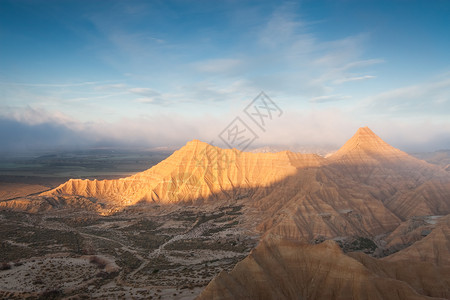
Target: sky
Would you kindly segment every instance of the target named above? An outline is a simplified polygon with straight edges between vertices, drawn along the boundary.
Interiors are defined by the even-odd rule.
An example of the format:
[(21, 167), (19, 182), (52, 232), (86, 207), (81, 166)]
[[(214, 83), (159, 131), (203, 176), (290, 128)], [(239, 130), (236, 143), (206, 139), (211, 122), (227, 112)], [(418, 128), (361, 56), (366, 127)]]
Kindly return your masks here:
[[(307, 145), (311, 146), (342, 145), (360, 126), (368, 126), (385, 141), (405, 151), (431, 151), (450, 148), (450, 0), (421, 1), (311, 0), (286, 2), (277, 1), (140, 1), (0, 0), (0, 151), (23, 151), (104, 147), (144, 148), (166, 146), (181, 146), (193, 138), (223, 146), (230, 146), (221, 134), (235, 125), (236, 118), (255, 134), (252, 146), (275, 145)], [(246, 108), (256, 106), (261, 91), (270, 98), (269, 105), (277, 105), (262, 129)]]

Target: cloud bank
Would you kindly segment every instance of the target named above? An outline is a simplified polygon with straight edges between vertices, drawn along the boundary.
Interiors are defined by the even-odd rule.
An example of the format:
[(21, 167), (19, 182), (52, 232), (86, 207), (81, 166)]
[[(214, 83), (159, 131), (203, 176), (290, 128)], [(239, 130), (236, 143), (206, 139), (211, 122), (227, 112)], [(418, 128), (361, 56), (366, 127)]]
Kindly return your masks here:
[(336, 108), (304, 111), (285, 110), (282, 116), (269, 122), (264, 133), (241, 111), (224, 114), (220, 117), (208, 116), (188, 118), (182, 115), (159, 115), (151, 117), (131, 118), (124, 118), (116, 122), (79, 122), (64, 116), (54, 116), (46, 111), (29, 108), (25, 113), (0, 116), (0, 152), (73, 149), (81, 149), (99, 147), (109, 147), (137, 149), (165, 146), (180, 147), (190, 140), (197, 139), (219, 146), (225, 147), (218, 137), (219, 133), (237, 116), (241, 117), (259, 136), (252, 146), (277, 145), (329, 146), (340, 147), (350, 138), (359, 127), (367, 125), (386, 141), (394, 146), (406, 151), (430, 151), (450, 148), (450, 129), (430, 119), (415, 123), (374, 118), (366, 120), (357, 120), (348, 113)]

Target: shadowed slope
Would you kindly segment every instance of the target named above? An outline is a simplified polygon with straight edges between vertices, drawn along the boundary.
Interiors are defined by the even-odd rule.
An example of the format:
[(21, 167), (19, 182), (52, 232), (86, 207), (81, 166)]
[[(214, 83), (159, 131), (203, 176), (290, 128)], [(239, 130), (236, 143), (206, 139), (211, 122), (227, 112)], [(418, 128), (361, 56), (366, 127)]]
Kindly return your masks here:
[(450, 267), (437, 266), (433, 263), (407, 259), (408, 258), (396, 261), (387, 261), (373, 258), (363, 253), (355, 252), (348, 255), (361, 263), (367, 268), (378, 276), (397, 280), (405, 282), (410, 286), (418, 293), (428, 296), (449, 299), (450, 297)]
[(450, 229), (449, 231), (450, 215), (438, 219), (436, 226), (428, 236), (405, 249), (382, 259), (375, 259), (361, 252), (349, 253), (345, 256), (334, 242), (328, 241), (318, 245), (310, 245), (283, 239), (275, 239), (269, 234), (248, 257), (239, 263), (230, 273), (222, 272), (207, 286), (198, 299), (432, 299), (450, 299)]
[(253, 250), (249, 256), (235, 266), (231, 273), (222, 272), (209, 284), (197, 299), (201, 300), (206, 299), (222, 300), (231, 299), (323, 299), (331, 300), (342, 299), (431, 299), (419, 294), (404, 282), (385, 277), (381, 277), (371, 271), (358, 261), (343, 254), (337, 244), (330, 240), (318, 245), (307, 245), (296, 242), (283, 240), (273, 241), (266, 240)]
[(439, 219), (439, 222), (434, 230), (424, 238), (416, 242), (409, 247), (387, 257), (383, 259), (390, 262), (405, 260), (412, 261), (420, 261), (429, 262), (438, 265), (450, 267), (450, 215), (448, 215)]
[(381, 157), (385, 160), (395, 160), (400, 158), (404, 158), (410, 156), (406, 153), (393, 147), (385, 142), (366, 126), (358, 129), (356, 133), (335, 153), (329, 159), (345, 161), (348, 163), (355, 162), (359, 163), (359, 159), (363, 159), (367, 164), (369, 162), (368, 158), (376, 159)]
[(376, 135), (369, 128), (365, 127), (359, 129), (352, 138), (345, 143), (337, 152), (328, 158), (329, 166), (333, 167), (344, 177), (353, 179), (364, 189), (370, 189), (374, 197), (380, 200), (394, 213), (403, 220), (411, 216), (431, 214), (446, 214), (450, 212), (450, 201), (447, 201), (450, 190), (450, 177), (448, 173), (435, 166), (413, 157), (389, 145)]

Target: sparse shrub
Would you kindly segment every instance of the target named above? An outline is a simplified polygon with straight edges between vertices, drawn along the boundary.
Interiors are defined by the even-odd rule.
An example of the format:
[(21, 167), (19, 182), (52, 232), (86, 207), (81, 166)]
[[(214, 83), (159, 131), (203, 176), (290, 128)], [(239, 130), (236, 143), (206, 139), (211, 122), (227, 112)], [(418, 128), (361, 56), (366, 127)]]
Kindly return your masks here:
[(59, 289), (50, 289), (43, 292), (42, 293), (39, 298), (40, 299), (56, 299), (60, 298), (63, 294), (63, 292)]
[(85, 246), (81, 252), (84, 255), (91, 255), (95, 252), (93, 248), (91, 247), (93, 246)]
[(0, 271), (3, 270), (7, 270), (11, 269), (11, 265), (5, 262), (3, 262), (0, 266)]
[(351, 243), (352, 247), (356, 250), (365, 250), (373, 252), (377, 247), (375, 243), (371, 240), (367, 238), (363, 237), (359, 237), (354, 241)]
[(112, 279), (116, 277), (119, 273), (120, 272), (111, 272), (109, 273), (107, 272), (102, 271), (97, 274), (96, 273), (96, 277), (99, 277), (105, 279)]
[(98, 268), (101, 269), (102, 269), (106, 266), (106, 262), (101, 258), (95, 255), (93, 256), (91, 256), (89, 260), (90, 262), (91, 263), (97, 265)]

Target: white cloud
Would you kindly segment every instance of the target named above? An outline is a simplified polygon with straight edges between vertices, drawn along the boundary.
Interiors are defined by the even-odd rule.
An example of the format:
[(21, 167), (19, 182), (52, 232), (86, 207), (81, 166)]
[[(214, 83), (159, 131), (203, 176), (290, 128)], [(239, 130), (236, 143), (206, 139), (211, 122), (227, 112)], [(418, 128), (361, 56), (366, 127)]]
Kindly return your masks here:
[(315, 97), (310, 99), (309, 102), (316, 103), (323, 103), (330, 102), (339, 101), (352, 98), (350, 97), (352, 96), (340, 95), (324, 95), (326, 96), (321, 96)]
[(376, 76), (370, 75), (362, 75), (364, 76), (348, 77), (344, 78), (335, 80), (333, 83), (337, 84), (341, 84), (346, 82), (357, 81), (372, 79), (376, 78)]
[(68, 87), (91, 86), (106, 83), (111, 81), (87, 81), (85, 82), (64, 83), (29, 83), (9, 82), (0, 82), (0, 85), (20, 86), (37, 87), (63, 87), (61, 88)]
[[(285, 96), (311, 98), (340, 93), (336, 88), (338, 84), (352, 80), (362, 79), (360, 74), (367, 74), (366, 68), (384, 61), (380, 59), (363, 59), (364, 45), (369, 36), (363, 33), (334, 40), (324, 40), (313, 34), (313, 24), (296, 14), (298, 4), (291, 2), (279, 6), (268, 16), (260, 12), (252, 16), (252, 26), (244, 26), (239, 34), (242, 38), (232, 44), (231, 48), (226, 44), (223, 49), (215, 49), (218, 45), (210, 41), (218, 38), (213, 30), (211, 36), (193, 36), (189, 41), (171, 40), (170, 35), (162, 38), (163, 42), (156, 42), (157, 37), (143, 31), (127, 30), (126, 22), (99, 14), (88, 17), (112, 45), (98, 55), (108, 63), (127, 74), (133, 74), (132, 79), (139, 78), (140, 82), (147, 81), (150, 86), (157, 86), (162, 95), (145, 95), (143, 91), (129, 91), (140, 96), (136, 102), (161, 103), (154, 98), (159, 97), (165, 103), (175, 104), (179, 101), (205, 102), (240, 98), (244, 95), (249, 98), (251, 92), (263, 90)], [(231, 91), (230, 85), (240, 81), (240, 90)], [(211, 50), (216, 52), (216, 57), (210, 58)], [(148, 7), (139, 9), (151, 13)], [(114, 10), (113, 15), (122, 13)], [(202, 61), (198, 57), (208, 57)]]
[[(323, 71), (321, 75), (316, 78), (316, 83), (320, 85), (329, 85), (327, 86), (338, 85), (346, 82), (353, 81), (371, 79), (377, 78), (376, 76), (370, 75), (356, 75), (353, 73), (354, 71), (364, 69), (370, 66), (382, 63), (384, 62), (384, 60), (378, 59), (358, 60), (354, 60), (349, 57), (347, 63), (346, 60), (348, 59), (344, 59), (339, 55), (334, 54), (331, 56), (322, 57), (320, 60), (314, 62), (323, 68)], [(354, 47), (354, 42), (350, 42), (349, 48)], [(345, 49), (341, 49), (340, 52), (345, 52)]]
[[(15, 120), (16, 124), (7, 123), (14, 135), (21, 136), (22, 124), (27, 124), (26, 132), (33, 132), (38, 136), (46, 136), (49, 150), (56, 145), (70, 147), (81, 145), (85, 147), (107, 145), (121, 147), (180, 146), (193, 139), (199, 139), (206, 142), (212, 142), (220, 146), (218, 135), (238, 114), (250, 126), (254, 126), (251, 120), (247, 119), (241, 111), (225, 113), (218, 115), (187, 116), (183, 114), (171, 113), (160, 113), (148, 116), (124, 118), (114, 122), (97, 121), (93, 122), (81, 122), (73, 119), (59, 112), (53, 112), (30, 107), (26, 110), (9, 109), (0, 115), (0, 122), (7, 120)], [(439, 122), (430, 118), (414, 122), (403, 121), (396, 118), (380, 118), (376, 117), (356, 119), (352, 112), (347, 112), (334, 108), (299, 110), (283, 109), (283, 115), (267, 124), (266, 133), (255, 127), (251, 128), (257, 132), (259, 137), (253, 146), (274, 145), (335, 146), (339, 147), (356, 132), (357, 128), (363, 126), (368, 126), (383, 139), (400, 149), (409, 151), (434, 150), (441, 148), (450, 148), (450, 125), (448, 120)], [(59, 128), (62, 136), (53, 142), (49, 139), (46, 130)], [(66, 133), (72, 139), (63, 139)], [(18, 149), (16, 144), (13, 148)]]
[(210, 73), (227, 73), (235, 71), (238, 68), (243, 64), (243, 61), (238, 59), (227, 58), (223, 58), (221, 59), (215, 59), (205, 60), (195, 63), (194, 64), (194, 68), (201, 72)]
[(32, 125), (36, 125), (49, 122), (50, 123), (59, 123), (59, 124), (72, 122), (73, 120), (68, 116), (60, 112), (50, 113), (46, 110), (34, 108), (30, 106), (26, 108), (21, 110), (13, 109), (8, 109), (6, 114), (2, 116), (7, 117), (26, 124)]
[(96, 100), (103, 99), (111, 98), (127, 94), (124, 92), (116, 92), (118, 93), (106, 94), (102, 94), (98, 96), (92, 96), (82, 97), (70, 98), (66, 100), (63, 101), (67, 102), (73, 102), (88, 101), (95, 102)]
[(373, 65), (382, 63), (386, 62), (382, 59), (370, 59), (366, 60), (362, 60), (349, 63), (342, 68), (342, 70), (346, 70), (350, 69), (367, 67)]
[(260, 34), (260, 42), (264, 45), (271, 47), (276, 47), (287, 42), (289, 43), (292, 41), (292, 37), (297, 34), (298, 29), (303, 25), (292, 13), (291, 9), (294, 4), (293, 3), (289, 3), (280, 7), (274, 12), (264, 28)]
[(381, 114), (392, 114), (398, 116), (405, 114), (419, 114), (419, 116), (428, 115), (447, 115), (450, 111), (450, 78), (441, 78), (434, 82), (425, 82), (391, 90), (367, 98), (364, 102), (364, 108), (369, 112)]
[(100, 85), (95, 87), (96, 90), (104, 90), (119, 89), (123, 89), (127, 87), (127, 85), (123, 83), (116, 83), (118, 84), (114, 84)]
[(161, 95), (159, 92), (154, 90), (150, 88), (133, 88), (129, 89), (130, 92), (136, 94), (144, 96), (153, 97)]
[(135, 99), (136, 102), (143, 103), (151, 103), (155, 102), (155, 99), (154, 98), (146, 97), (143, 97)]

